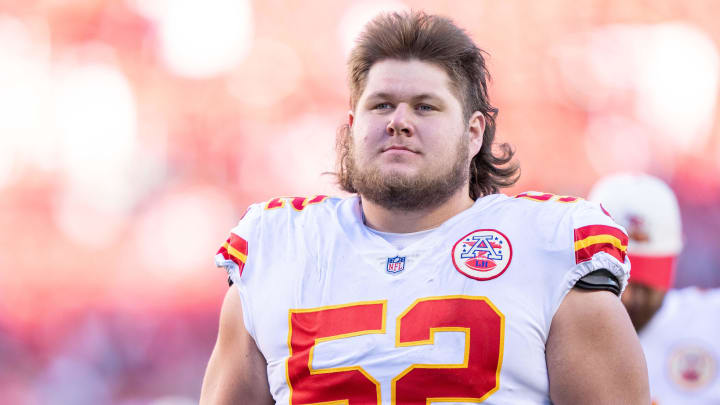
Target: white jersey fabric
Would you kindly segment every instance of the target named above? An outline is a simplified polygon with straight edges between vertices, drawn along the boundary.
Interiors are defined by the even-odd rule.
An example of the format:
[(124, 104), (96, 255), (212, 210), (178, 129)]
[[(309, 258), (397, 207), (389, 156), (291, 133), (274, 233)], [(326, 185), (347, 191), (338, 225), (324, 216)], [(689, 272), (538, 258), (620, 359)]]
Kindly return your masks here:
[(679, 290), (669, 290), (661, 308), (646, 326), (639, 335), (646, 357), (653, 403), (657, 405), (713, 405), (720, 404), (720, 377), (718, 373), (720, 364), (720, 290), (703, 290), (695, 288), (687, 288)]
[(368, 231), (380, 236), (388, 242), (395, 248), (398, 250), (401, 250), (410, 245), (426, 237), (430, 233), (431, 233), (435, 230), (433, 229), (416, 232), (408, 233), (398, 233), (384, 232), (373, 229), (368, 227)]
[(630, 267), (625, 255), (627, 235), (598, 205), (581, 199), (531, 192), (512, 197), (496, 194), (478, 199), (472, 207), (453, 217), (421, 239), (400, 250), (364, 226), (359, 198), (276, 199), (251, 206), (216, 257), (217, 264), (226, 268), (241, 296), (245, 326), (266, 359), (270, 390), (277, 404), (337, 403), (362, 404), (424, 404), (429, 403), (550, 404), (545, 356), (545, 346), (553, 316), (563, 299), (579, 278), (597, 269), (607, 269), (618, 278), (624, 290)]

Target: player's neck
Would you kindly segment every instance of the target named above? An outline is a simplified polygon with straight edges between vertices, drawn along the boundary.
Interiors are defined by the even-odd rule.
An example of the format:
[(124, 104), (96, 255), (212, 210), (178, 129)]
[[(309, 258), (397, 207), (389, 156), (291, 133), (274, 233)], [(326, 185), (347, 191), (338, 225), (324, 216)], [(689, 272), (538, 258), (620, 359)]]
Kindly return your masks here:
[(449, 199), (440, 205), (435, 207), (411, 211), (395, 209), (388, 209), (366, 199), (362, 199), (362, 209), (366, 225), (381, 232), (404, 233), (417, 232), (434, 228), (440, 225), (452, 217), (469, 208), (473, 205), (474, 201), (469, 197), (468, 188), (464, 187), (457, 192)]

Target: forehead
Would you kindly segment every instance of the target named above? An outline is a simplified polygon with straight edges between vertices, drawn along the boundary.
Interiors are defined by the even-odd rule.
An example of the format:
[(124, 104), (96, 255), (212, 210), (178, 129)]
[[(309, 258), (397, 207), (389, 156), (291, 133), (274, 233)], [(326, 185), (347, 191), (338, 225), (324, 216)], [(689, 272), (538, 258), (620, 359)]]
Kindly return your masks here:
[(390, 59), (375, 63), (369, 70), (365, 87), (361, 99), (377, 93), (387, 93), (399, 97), (412, 97), (421, 94), (431, 94), (442, 98), (455, 99), (450, 78), (443, 68), (435, 64), (418, 60), (400, 60)]

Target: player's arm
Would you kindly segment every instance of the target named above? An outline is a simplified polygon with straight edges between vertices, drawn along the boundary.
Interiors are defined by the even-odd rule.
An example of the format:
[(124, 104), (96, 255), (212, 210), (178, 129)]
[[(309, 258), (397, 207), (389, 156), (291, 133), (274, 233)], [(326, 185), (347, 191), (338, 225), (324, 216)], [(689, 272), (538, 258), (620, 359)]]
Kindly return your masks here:
[(641, 346), (626, 311), (617, 296), (608, 291), (573, 288), (567, 295), (553, 318), (546, 347), (546, 356), (549, 378), (551, 400), (555, 405), (574, 404), (633, 404), (650, 404), (650, 398), (646, 365)]
[(266, 361), (244, 326), (241, 302), (236, 286), (232, 286), (228, 290), (222, 305), (218, 337), (209, 362), (203, 381), (200, 401), (200, 405), (249, 404), (275, 404), (269, 392), (266, 368)]

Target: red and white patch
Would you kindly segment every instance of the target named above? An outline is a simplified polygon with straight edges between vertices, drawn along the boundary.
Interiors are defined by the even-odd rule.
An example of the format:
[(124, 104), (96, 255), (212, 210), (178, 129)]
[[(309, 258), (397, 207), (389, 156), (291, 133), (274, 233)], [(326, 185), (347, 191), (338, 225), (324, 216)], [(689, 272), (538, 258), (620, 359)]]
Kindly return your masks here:
[(715, 376), (717, 367), (716, 359), (709, 351), (702, 347), (693, 345), (675, 348), (668, 358), (669, 374), (673, 382), (683, 389), (694, 391), (706, 387)]
[(452, 258), (455, 268), (465, 276), (481, 281), (493, 279), (503, 274), (510, 264), (512, 256), (512, 248), (509, 239), (499, 231), (492, 229), (480, 229), (469, 233), (456, 242), (452, 250)]

